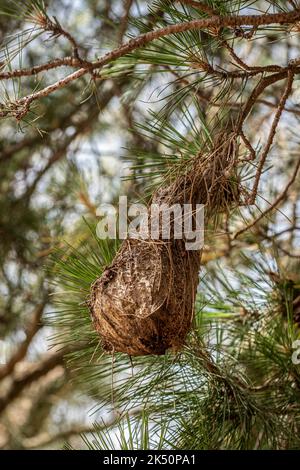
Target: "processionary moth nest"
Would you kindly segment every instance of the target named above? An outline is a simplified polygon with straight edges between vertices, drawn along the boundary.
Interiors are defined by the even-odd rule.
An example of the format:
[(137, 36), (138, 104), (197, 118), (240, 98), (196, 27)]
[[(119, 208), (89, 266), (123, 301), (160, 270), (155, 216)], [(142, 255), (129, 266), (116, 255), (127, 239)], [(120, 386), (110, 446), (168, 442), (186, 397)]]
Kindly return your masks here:
[[(124, 240), (112, 263), (92, 285), (89, 303), (89, 307), (95, 328), (100, 335), (103, 348), (107, 351), (127, 353), (132, 356), (149, 355), (162, 355), (169, 349), (178, 350), (184, 345), (187, 334), (191, 327), (194, 314), (194, 307), (201, 261), (201, 251), (187, 250), (184, 239), (176, 239), (172, 238), (168, 240), (158, 239), (128, 239)], [(238, 199), (237, 183), (233, 184), (232, 179), (237, 152), (236, 135), (232, 133), (219, 135), (213, 150), (207, 154), (195, 157), (185, 172), (167, 186), (157, 190), (152, 199), (152, 203), (169, 205), (190, 203), (193, 208), (197, 204), (205, 204), (205, 221), (217, 212)]]

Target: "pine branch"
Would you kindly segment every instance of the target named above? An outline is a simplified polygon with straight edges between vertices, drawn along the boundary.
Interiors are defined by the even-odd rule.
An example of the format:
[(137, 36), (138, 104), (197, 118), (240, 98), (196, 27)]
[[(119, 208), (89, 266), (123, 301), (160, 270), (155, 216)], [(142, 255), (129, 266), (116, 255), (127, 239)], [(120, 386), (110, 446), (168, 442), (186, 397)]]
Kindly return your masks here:
[(29, 68), (21, 69), (17, 69), (12, 71), (0, 72), (0, 80), (8, 80), (13, 78), (34, 76), (44, 71), (48, 71), (62, 66), (75, 67), (81, 66), (82, 62), (77, 59), (72, 57), (67, 57), (60, 59), (55, 59), (49, 62)]
[[(258, 15), (228, 16), (219, 16), (206, 19), (194, 20), (169, 26), (140, 35), (114, 50), (105, 54), (102, 58), (90, 64), (85, 65), (78, 70), (41, 90), (35, 92), (12, 103), (6, 110), (2, 104), (2, 110), (0, 113), (0, 117), (5, 117), (12, 112), (17, 114), (18, 119), (22, 118), (28, 111), (31, 103), (36, 100), (48, 96), (59, 89), (63, 88), (72, 82), (82, 77), (88, 73), (90, 73), (117, 59), (126, 55), (131, 52), (148, 44), (157, 39), (174, 34), (197, 29), (209, 29), (210, 27), (219, 28), (230, 27), (234, 28), (238, 26), (247, 25), (257, 26), (275, 24), (288, 24), (293, 23), (300, 19), (300, 10), (287, 13), (282, 13)], [(295, 68), (294, 73), (298, 72)], [(280, 72), (285, 74), (289, 72)]]

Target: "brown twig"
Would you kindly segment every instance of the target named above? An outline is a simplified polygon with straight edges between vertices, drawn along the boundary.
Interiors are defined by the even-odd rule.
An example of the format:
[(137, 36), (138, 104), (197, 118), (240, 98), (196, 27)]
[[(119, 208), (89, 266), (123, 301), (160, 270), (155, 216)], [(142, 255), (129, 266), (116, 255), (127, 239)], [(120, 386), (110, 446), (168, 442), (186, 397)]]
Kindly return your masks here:
[(70, 43), (73, 49), (73, 54), (76, 59), (80, 62), (83, 62), (79, 54), (79, 46), (73, 36), (67, 31), (63, 28), (55, 16), (53, 21), (47, 16), (41, 18), (41, 24), (42, 28), (46, 31), (52, 32), (53, 36), (57, 36), (55, 37), (61, 36), (65, 37)]
[[(267, 87), (273, 84), (286, 78), (290, 69), (286, 67), (286, 69), (280, 72), (275, 73), (269, 76), (262, 78), (253, 90), (250, 96), (244, 105), (237, 124), (237, 131), (239, 134), (247, 117), (251, 111), (258, 98), (264, 91)], [(298, 70), (295, 70), (294, 73), (298, 72)]]
[(255, 160), (256, 156), (256, 153), (251, 143), (244, 133), (244, 132), (242, 129), (239, 134), (245, 146), (249, 151), (249, 157), (248, 157), (244, 159), (239, 159), (240, 163), (242, 161), (251, 161)]
[(299, 158), (291, 178), (283, 191), (270, 206), (270, 207), (260, 214), (260, 216), (258, 217), (251, 223), (242, 229), (235, 233), (234, 237), (232, 238), (235, 239), (239, 237), (239, 236), (253, 227), (261, 220), (278, 206), (278, 204), (284, 200), (287, 194), (289, 189), (294, 182), (298, 173), (300, 165), (300, 158)]
[(39, 74), (40, 72), (47, 71), (60, 67), (64, 66), (75, 67), (81, 66), (81, 62), (77, 59), (70, 57), (67, 57), (59, 59), (55, 59), (47, 63), (35, 66), (30, 68), (18, 69), (12, 71), (0, 72), (0, 80), (7, 80), (20, 77), (33, 76)]
[(256, 66), (250, 66), (243, 61), (236, 53), (233, 48), (227, 41), (222, 39), (220, 42), (223, 47), (228, 50), (228, 51), (232, 58), (236, 63), (237, 64), (246, 71), (253, 74), (254, 73), (256, 74), (266, 72), (279, 72), (286, 69), (283, 67), (278, 65)]
[(265, 231), (261, 230), (259, 226), (258, 228), (258, 232), (262, 235), (265, 240), (269, 240), (270, 241), (274, 244), (275, 243), (277, 249), (289, 257), (298, 259), (300, 258), (300, 254), (291, 253), (291, 252), (286, 249), (280, 244), (276, 243), (274, 239), (275, 238), (274, 234), (273, 236), (266, 235)]
[[(124, 56), (133, 51), (157, 39), (170, 35), (196, 29), (208, 29), (212, 27), (216, 28), (233, 27), (244, 25), (252, 25), (254, 26), (276, 24), (290, 24), (300, 19), (300, 10), (291, 12), (259, 15), (225, 16), (213, 16), (209, 18), (192, 20), (187, 22), (180, 23), (145, 33), (131, 40), (114, 50), (107, 53), (100, 59), (90, 64), (84, 66), (62, 79), (42, 89), (16, 101), (7, 109), (3, 106), (0, 115), (1, 118), (12, 114), (20, 118), (28, 111), (30, 104), (34, 101), (47, 96), (96, 69), (100, 68), (114, 60)], [(282, 73), (285, 78), (286, 72), (279, 72), (278, 74)], [(18, 108), (21, 108), (17, 113)]]
[(291, 92), (294, 78), (294, 72), (289, 70), (288, 72), (287, 83), (277, 108), (269, 134), (268, 138), (260, 159), (255, 177), (253, 188), (247, 202), (250, 204), (254, 204), (257, 194), (259, 184), (264, 165), (273, 142), (280, 119), (284, 109), (287, 99)]

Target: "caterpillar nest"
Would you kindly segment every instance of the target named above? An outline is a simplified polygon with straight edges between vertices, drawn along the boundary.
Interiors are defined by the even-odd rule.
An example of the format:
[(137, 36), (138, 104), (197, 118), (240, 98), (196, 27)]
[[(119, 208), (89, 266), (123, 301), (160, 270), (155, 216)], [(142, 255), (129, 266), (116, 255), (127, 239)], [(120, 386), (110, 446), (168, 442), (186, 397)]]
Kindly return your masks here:
[[(173, 239), (169, 240), (137, 239), (128, 239), (124, 240), (112, 263), (94, 283), (91, 288), (89, 307), (95, 328), (100, 335), (103, 348), (107, 351), (127, 353), (132, 356), (149, 355), (163, 355), (168, 349), (179, 350), (184, 345), (187, 334), (191, 328), (194, 314), (194, 307), (201, 261), (201, 251), (186, 250), (185, 239)], [(205, 222), (218, 212), (239, 201), (238, 183), (232, 181), (232, 174), (237, 153), (236, 135), (219, 135), (218, 142), (210, 154), (195, 157), (186, 171), (168, 186), (158, 190), (153, 197), (151, 203), (172, 205), (190, 203), (194, 207), (198, 204), (205, 204)]]

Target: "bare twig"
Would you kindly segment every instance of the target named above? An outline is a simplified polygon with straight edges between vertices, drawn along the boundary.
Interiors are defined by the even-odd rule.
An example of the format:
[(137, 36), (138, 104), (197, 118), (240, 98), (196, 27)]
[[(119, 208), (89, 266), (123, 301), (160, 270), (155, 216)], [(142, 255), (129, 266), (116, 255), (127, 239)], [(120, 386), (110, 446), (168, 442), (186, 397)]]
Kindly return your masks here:
[[(286, 78), (290, 69), (288, 68), (280, 72), (275, 73), (269, 76), (262, 78), (256, 86), (252, 92), (250, 96), (244, 105), (237, 124), (237, 132), (239, 133), (243, 126), (244, 122), (251, 111), (258, 98), (264, 91), (268, 87), (273, 84)], [(298, 70), (294, 70), (294, 73), (298, 72)]]
[[(131, 40), (114, 50), (107, 53), (100, 59), (90, 64), (84, 64), (84, 66), (62, 79), (42, 89), (16, 101), (7, 109), (3, 106), (0, 113), (0, 117), (4, 117), (10, 115), (14, 115), (20, 119), (29, 110), (30, 104), (34, 101), (47, 96), (59, 89), (64, 87), (95, 69), (98, 69), (111, 62), (157, 39), (173, 34), (196, 29), (208, 29), (212, 27), (216, 28), (233, 27), (244, 25), (252, 25), (254, 26), (276, 24), (290, 24), (300, 19), (300, 11), (297, 10), (292, 12), (260, 15), (224, 16), (213, 16), (209, 18), (193, 20), (186, 22), (172, 25), (143, 34)], [(287, 75), (284, 71), (277, 74), (283, 73), (283, 78)]]
[(64, 66), (75, 67), (81, 66), (81, 62), (77, 59), (70, 57), (67, 57), (59, 59), (55, 59), (49, 62), (39, 65), (30, 68), (18, 69), (12, 71), (0, 72), (0, 80), (6, 80), (14, 78), (30, 76), (34, 76), (41, 72), (46, 71), (60, 67)]
[(251, 194), (248, 199), (248, 204), (254, 204), (256, 198), (258, 187), (263, 169), (266, 160), (274, 139), (278, 125), (288, 97), (290, 95), (294, 78), (294, 74), (292, 71), (288, 71), (288, 75), (286, 87), (279, 102), (277, 110), (275, 114), (268, 138), (260, 159), (255, 177), (253, 188)]
[[(240, 135), (245, 146), (249, 151), (249, 157), (248, 157), (242, 160), (244, 161), (251, 161), (255, 160), (256, 156), (256, 153), (249, 140), (244, 133), (243, 130), (241, 130), (239, 135)], [(241, 159), (238, 161), (242, 161)]]
[(228, 42), (222, 39), (221, 42), (221, 46), (222, 44), (225, 49), (227, 49), (229, 53), (235, 62), (242, 68), (247, 71), (252, 73), (254, 72), (258, 73), (269, 72), (279, 72), (285, 69), (284, 67), (277, 65), (255, 66), (250, 66), (243, 61), (236, 53), (233, 48)]
[(289, 189), (294, 182), (297, 176), (299, 170), (300, 164), (300, 158), (299, 158), (291, 178), (285, 188), (282, 192), (270, 206), (270, 207), (260, 214), (261, 215), (257, 218), (251, 223), (242, 229), (237, 232), (236, 233), (233, 238), (235, 239), (239, 237), (239, 236), (253, 227), (261, 220), (278, 206), (278, 204), (284, 200), (287, 194)]
[(54, 37), (62, 36), (66, 38), (69, 42), (73, 49), (73, 54), (76, 59), (82, 62), (82, 60), (79, 54), (79, 46), (77, 42), (73, 36), (67, 31), (63, 28), (56, 17), (50, 18), (47, 14), (39, 15), (37, 22), (41, 27), (45, 31), (51, 32)]

